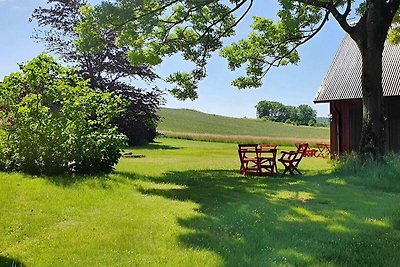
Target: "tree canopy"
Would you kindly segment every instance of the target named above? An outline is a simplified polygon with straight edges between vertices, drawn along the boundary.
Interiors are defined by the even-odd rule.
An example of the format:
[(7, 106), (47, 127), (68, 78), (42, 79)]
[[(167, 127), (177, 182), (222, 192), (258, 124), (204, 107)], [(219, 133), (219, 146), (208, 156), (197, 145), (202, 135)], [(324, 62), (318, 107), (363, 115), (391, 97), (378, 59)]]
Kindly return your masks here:
[[(400, 0), (368, 0), (357, 2), (350, 0), (279, 0), (280, 9), (277, 14), (277, 20), (263, 17), (255, 17), (248, 37), (223, 48), (223, 39), (234, 35), (236, 26), (248, 15), (256, 0), (130, 0), (117, 0), (113, 2), (103, 2), (95, 8), (88, 6), (81, 10), (85, 19), (75, 28), (80, 37), (78, 44), (80, 51), (98, 51), (104, 47), (104, 35), (110, 32), (116, 33), (116, 44), (129, 46), (129, 59), (132, 64), (142, 64), (159, 65), (165, 57), (180, 53), (184, 59), (194, 63), (194, 70), (173, 73), (166, 80), (176, 85), (171, 91), (178, 99), (197, 98), (198, 81), (206, 76), (206, 65), (213, 52), (217, 51), (228, 60), (228, 66), (232, 71), (244, 66), (246, 74), (234, 80), (232, 84), (239, 88), (261, 87), (263, 76), (273, 67), (297, 63), (300, 59), (298, 48), (316, 35), (332, 16), (343, 30), (358, 44), (363, 60), (362, 82), (363, 92), (363, 128), (360, 146), (362, 152), (378, 155), (384, 153), (384, 128), (383, 99), (381, 78), (382, 70), (382, 52), (387, 35), (400, 4)], [(350, 24), (349, 19), (354, 16), (358, 17), (358, 22)]]
[(257, 103), (256, 108), (257, 118), (264, 118), (275, 121), (280, 122), (285, 122), (303, 125), (316, 126), (317, 120), (316, 111), (308, 105), (304, 104), (300, 105), (297, 107), (283, 104), (279, 102), (262, 100)]
[(230, 69), (234, 70), (245, 64), (247, 76), (235, 79), (232, 84), (239, 88), (260, 87), (264, 76), (271, 67), (297, 63), (300, 58), (297, 52), (296, 48), (315, 35), (326, 21), (320, 9), (300, 3), (296, 4), (291, 1), (282, 1), (283, 10), (277, 14), (281, 20), (276, 23), (271, 19), (260, 17), (255, 17), (252, 27), (252, 32), (246, 40), (242, 40), (227, 47), (223, 48), (223, 38), (230, 37), (235, 34), (235, 27), (249, 12), (253, 5), (253, 1), (214, 1), (210, 0), (196, 1), (191, 0), (181, 1), (168, 0), (164, 1), (144, 1), (136, 0), (128, 1), (103, 2), (95, 8), (88, 6), (81, 10), (85, 19), (79, 24), (77, 31), (81, 38), (78, 42), (78, 47), (83, 51), (101, 51), (106, 44), (105, 39), (106, 33), (112, 32), (116, 34), (116, 44), (129, 46), (129, 60), (134, 65), (146, 64), (159, 65), (165, 57), (180, 53), (185, 60), (193, 62), (195, 66), (193, 70), (173, 73), (166, 80), (177, 85), (170, 91), (179, 99), (196, 99), (198, 82), (206, 76), (206, 65), (213, 52), (221, 49), (221, 55), (228, 59)]
[[(206, 63), (214, 51), (220, 50), (220, 54), (228, 60), (229, 68), (233, 71), (245, 65), (247, 75), (236, 79), (231, 83), (238, 88), (262, 87), (262, 79), (272, 67), (298, 63), (300, 58), (297, 48), (315, 36), (322, 28), (332, 15), (347, 32), (353, 27), (348, 24), (347, 20), (350, 14), (355, 15), (355, 11), (366, 13), (366, 3), (375, 1), (366, 1), (356, 6), (352, 1), (279, 0), (282, 9), (277, 12), (278, 21), (269, 18), (259, 17), (254, 17), (251, 32), (247, 38), (223, 47), (223, 38), (230, 37), (235, 34), (235, 28), (250, 11), (256, 0), (232, 0), (228, 1), (206, 0), (199, 1), (187, 0), (168, 0), (164, 1), (154, 0), (144, 1), (140, 0), (126, 1), (119, 0), (112, 2), (104, 2), (94, 8), (88, 5), (81, 11), (85, 19), (78, 27), (77, 31), (81, 38), (78, 42), (79, 48), (83, 51), (100, 51), (106, 46), (105, 37), (111, 32), (116, 34), (116, 44), (129, 47), (129, 59), (132, 64), (138, 66), (142, 64), (157, 65), (161, 63), (165, 57), (181, 53), (184, 59), (193, 62), (195, 67), (193, 70), (171, 74), (166, 80), (177, 85), (171, 91), (179, 99), (196, 99), (198, 81), (206, 76)], [(395, 6), (397, 1), (388, 1), (390, 5)], [(340, 8), (345, 11), (340, 13)]]

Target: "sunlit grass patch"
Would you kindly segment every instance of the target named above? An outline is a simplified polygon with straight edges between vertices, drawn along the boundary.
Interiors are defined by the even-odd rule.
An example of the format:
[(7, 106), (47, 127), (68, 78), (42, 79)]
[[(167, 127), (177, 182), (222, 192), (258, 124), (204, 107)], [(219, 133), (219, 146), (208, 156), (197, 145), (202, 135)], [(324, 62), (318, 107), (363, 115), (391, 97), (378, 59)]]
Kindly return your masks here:
[(348, 228), (340, 224), (331, 224), (327, 226), (327, 230), (330, 232), (335, 233), (351, 233), (351, 230)]
[(329, 220), (325, 216), (318, 214), (309, 210), (305, 208), (299, 207), (294, 207), (291, 209), (298, 217), (303, 218), (304, 218), (305, 221), (318, 222), (326, 222)]
[(367, 218), (366, 220), (366, 224), (367, 223), (371, 225), (377, 226), (378, 227), (387, 228), (391, 227), (390, 222), (386, 221), (388, 220), (383, 219), (379, 219)]
[(285, 190), (287, 191), (279, 191), (273, 196), (279, 199), (292, 200), (298, 200), (304, 202), (309, 201), (314, 199), (313, 194), (308, 192), (303, 192), (291, 191)]

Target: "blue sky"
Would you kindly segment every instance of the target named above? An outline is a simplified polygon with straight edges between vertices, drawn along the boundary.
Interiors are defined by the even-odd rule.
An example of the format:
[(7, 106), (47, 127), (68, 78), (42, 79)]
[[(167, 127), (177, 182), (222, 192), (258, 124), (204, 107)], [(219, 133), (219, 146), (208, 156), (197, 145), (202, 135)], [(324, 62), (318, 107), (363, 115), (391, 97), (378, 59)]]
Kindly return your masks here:
[[(231, 81), (240, 73), (234, 73), (228, 70), (226, 60), (217, 55), (211, 59), (208, 68), (208, 77), (200, 83), (199, 98), (194, 101), (179, 101), (167, 95), (167, 107), (196, 109), (203, 112), (234, 117), (247, 117), (254, 118), (256, 114), (254, 106), (261, 100), (278, 101), (287, 105), (293, 105), (308, 104), (317, 110), (319, 116), (325, 116), (329, 113), (327, 104), (313, 105), (312, 101), (319, 86), (329, 67), (344, 34), (332, 17), (323, 30), (309, 42), (300, 48), (301, 62), (296, 66), (291, 66), (272, 69), (265, 78), (263, 88), (239, 90), (231, 86)], [(46, 4), (46, 0), (0, 0), (0, 23), (1, 27), (0, 56), (0, 78), (18, 69), (17, 63), (24, 62), (40, 54), (44, 49), (42, 45), (34, 42), (31, 38), (35, 24), (28, 21), (35, 7)], [(251, 15), (274, 17), (277, 9), (277, 1), (273, 0), (255, 1), (256, 5)], [(179, 58), (174, 57), (165, 60), (163, 64), (157, 68), (157, 73), (164, 77), (172, 71), (181, 69), (186, 66)], [(249, 30), (248, 25), (252, 22), (249, 16), (240, 26), (237, 31), (237, 36), (231, 40), (227, 40), (227, 43), (245, 37)], [(166, 86), (162, 83), (158, 83), (161, 88)], [(138, 85), (142, 85), (139, 81)]]

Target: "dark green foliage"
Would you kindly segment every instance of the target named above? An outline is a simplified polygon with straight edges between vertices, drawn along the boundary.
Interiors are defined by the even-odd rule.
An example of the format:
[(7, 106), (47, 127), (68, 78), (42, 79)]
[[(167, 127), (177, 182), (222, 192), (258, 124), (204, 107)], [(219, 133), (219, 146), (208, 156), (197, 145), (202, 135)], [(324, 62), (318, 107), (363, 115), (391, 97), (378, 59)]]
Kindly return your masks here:
[(1, 123), (0, 134), (0, 169), (8, 171), (19, 171), (37, 174), (55, 174), (71, 172), (80, 173), (109, 172), (118, 161), (120, 157), (120, 146), (124, 145), (126, 137), (118, 132), (117, 127), (111, 125), (112, 120), (122, 112), (123, 106), (122, 100), (113, 93), (102, 93), (87, 86), (87, 82), (80, 77), (74, 69), (66, 68), (58, 64), (49, 56), (43, 54), (25, 64), (20, 65), (21, 72), (17, 72), (5, 77), (0, 86), (0, 117)]
[(119, 116), (113, 121), (118, 127), (121, 132), (128, 136), (128, 145), (133, 146), (142, 145), (147, 143), (153, 141), (157, 134), (156, 129), (160, 118), (157, 113), (161, 100), (160, 98), (161, 92), (157, 90), (154, 90), (150, 92), (141, 92), (130, 86), (122, 83), (114, 85), (119, 88), (111, 91), (122, 92), (123, 99), (129, 99), (127, 107), (124, 111), (121, 116)]
[(275, 101), (266, 101), (264, 100), (257, 103), (256, 108), (258, 118), (265, 118), (273, 121), (289, 123), (301, 125), (316, 126), (317, 120), (316, 111), (312, 109), (309, 105), (302, 104), (297, 107), (292, 106), (283, 104)]

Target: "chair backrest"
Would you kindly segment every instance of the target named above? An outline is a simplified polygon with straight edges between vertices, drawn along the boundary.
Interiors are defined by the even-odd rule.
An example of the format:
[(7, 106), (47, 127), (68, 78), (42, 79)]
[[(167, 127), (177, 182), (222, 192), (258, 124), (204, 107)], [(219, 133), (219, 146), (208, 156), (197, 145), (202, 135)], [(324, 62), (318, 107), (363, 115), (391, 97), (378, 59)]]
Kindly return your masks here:
[(238, 144), (238, 152), (240, 160), (242, 161), (245, 156), (246, 152), (250, 150), (250, 151), (254, 151), (254, 153), (257, 157), (258, 153), (258, 145), (256, 144)]
[(308, 143), (298, 143), (300, 144), (296, 144), (297, 148), (297, 149), (298, 156), (299, 154), (301, 159), (306, 153), (308, 149)]
[(260, 153), (260, 157), (264, 157), (271, 158), (275, 160), (277, 152), (277, 148), (276, 150), (277, 145), (273, 144), (268, 144), (264, 143), (259, 145)]
[(258, 144), (238, 144), (238, 149), (253, 149), (255, 150), (258, 146)]
[(277, 145), (275, 144), (269, 144), (263, 143), (265, 144), (260, 144), (259, 146), (261, 150), (263, 150), (276, 149)]

